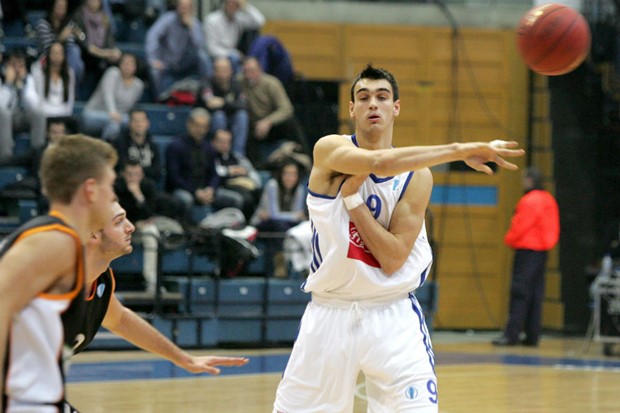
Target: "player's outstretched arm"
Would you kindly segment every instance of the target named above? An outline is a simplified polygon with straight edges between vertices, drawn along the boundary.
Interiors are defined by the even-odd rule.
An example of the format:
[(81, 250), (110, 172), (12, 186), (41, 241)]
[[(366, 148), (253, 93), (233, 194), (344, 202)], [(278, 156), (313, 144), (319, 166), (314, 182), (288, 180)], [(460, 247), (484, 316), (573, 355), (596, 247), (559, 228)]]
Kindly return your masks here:
[(123, 306), (114, 295), (112, 295), (108, 309), (102, 325), (115, 334), (123, 338), (142, 349), (165, 358), (181, 368), (193, 373), (202, 373), (219, 374), (221, 370), (214, 366), (241, 366), (247, 364), (249, 359), (241, 357), (224, 357), (214, 356), (194, 357), (185, 352), (139, 316), (129, 309)]
[(380, 176), (392, 176), (403, 172), (412, 171), (445, 163), (463, 160), (473, 169), (492, 175), (492, 170), (485, 163), (492, 162), (503, 168), (514, 170), (519, 167), (503, 158), (523, 156), (524, 151), (518, 148), (518, 143), (513, 141), (504, 141), (498, 140), (487, 142), (456, 143), (444, 145), (422, 146), (369, 150), (357, 147), (348, 139), (340, 135), (328, 135), (318, 140), (314, 149), (314, 159), (315, 167), (348, 175), (360, 175), (373, 173)]

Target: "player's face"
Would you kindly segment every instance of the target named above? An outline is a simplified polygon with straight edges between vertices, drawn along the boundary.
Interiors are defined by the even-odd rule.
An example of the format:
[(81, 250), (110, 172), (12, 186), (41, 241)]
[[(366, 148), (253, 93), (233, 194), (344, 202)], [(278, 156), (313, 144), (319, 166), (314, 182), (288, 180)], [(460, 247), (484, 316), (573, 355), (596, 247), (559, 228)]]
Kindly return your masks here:
[(117, 197), (116, 197), (113, 186), (116, 176), (113, 167), (107, 164), (102, 173), (95, 186), (96, 193), (93, 205), (93, 229), (97, 231), (106, 226), (113, 219), (113, 210), (111, 209), (111, 205), (116, 202)]
[(118, 202), (114, 202), (111, 209), (113, 216), (112, 220), (103, 228), (101, 240), (100, 250), (103, 254), (112, 259), (131, 253), (133, 249), (131, 243), (132, 235), (135, 230), (135, 226), (126, 218), (126, 211), (122, 208)]
[(400, 101), (394, 101), (393, 96), (392, 88), (389, 82), (384, 79), (375, 80), (371, 79), (362, 79), (355, 85), (354, 92), (354, 102), (350, 102), (349, 107), (351, 118), (355, 120), (357, 127), (364, 131), (379, 130), (383, 130), (393, 125), (394, 117), (398, 116), (400, 108)]

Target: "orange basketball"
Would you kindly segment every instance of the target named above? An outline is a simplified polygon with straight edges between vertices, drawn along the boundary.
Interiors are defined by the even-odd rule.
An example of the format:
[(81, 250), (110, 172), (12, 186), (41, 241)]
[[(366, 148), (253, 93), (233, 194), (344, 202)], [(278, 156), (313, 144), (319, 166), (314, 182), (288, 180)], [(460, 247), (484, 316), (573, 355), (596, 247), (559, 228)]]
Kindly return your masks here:
[(591, 36), (588, 24), (584, 17), (577, 10), (561, 4), (550, 3), (532, 8), (521, 18), (517, 30), (517, 44), (518, 50), (525, 64), (538, 73), (551, 76), (566, 74), (579, 66), (588, 55), (591, 43)]

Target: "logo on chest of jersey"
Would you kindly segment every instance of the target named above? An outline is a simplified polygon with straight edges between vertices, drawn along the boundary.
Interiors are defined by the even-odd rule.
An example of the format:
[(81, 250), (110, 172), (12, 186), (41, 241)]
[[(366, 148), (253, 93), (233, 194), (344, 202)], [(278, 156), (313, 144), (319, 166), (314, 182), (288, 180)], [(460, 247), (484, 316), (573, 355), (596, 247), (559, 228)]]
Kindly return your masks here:
[(347, 254), (347, 258), (354, 259), (361, 261), (370, 266), (377, 268), (381, 267), (379, 263), (369, 250), (365, 246), (363, 241), (354, 223), (350, 221), (349, 224), (349, 246)]

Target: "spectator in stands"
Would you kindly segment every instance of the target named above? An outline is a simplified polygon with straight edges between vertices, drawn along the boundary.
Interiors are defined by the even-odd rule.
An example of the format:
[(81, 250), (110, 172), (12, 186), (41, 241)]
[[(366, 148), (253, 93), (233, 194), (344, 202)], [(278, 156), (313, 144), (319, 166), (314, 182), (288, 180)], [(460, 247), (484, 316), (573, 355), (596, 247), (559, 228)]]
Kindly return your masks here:
[(145, 110), (139, 107), (135, 107), (129, 111), (129, 121), (128, 128), (123, 128), (118, 140), (113, 143), (118, 154), (119, 158), (119, 165), (124, 165), (129, 158), (133, 158), (139, 160), (146, 177), (157, 183), (161, 180), (162, 168), (162, 163), (159, 149), (153, 141), (149, 131), (150, 127), (149, 119)]
[(143, 273), (147, 292), (154, 293), (156, 288), (157, 272), (158, 247), (162, 232), (172, 226), (178, 228), (178, 232), (182, 230), (181, 224), (171, 218), (159, 215), (160, 210), (172, 211), (176, 206), (172, 204), (162, 207), (163, 203), (172, 201), (156, 187), (155, 183), (146, 177), (138, 159), (128, 158), (121, 167), (121, 171), (115, 185), (115, 191), (121, 204), (123, 205), (127, 213), (127, 218), (134, 222), (137, 230), (138, 240), (144, 246), (143, 261)]
[(217, 129), (212, 139), (212, 145), (216, 152), (215, 159), (215, 168), (217, 173), (220, 178), (220, 187), (231, 192), (231, 197), (236, 197), (243, 213), (247, 221), (249, 221), (256, 207), (258, 196), (261, 186), (261, 179), (257, 171), (248, 159), (243, 155), (232, 149), (232, 137), (231, 132), (225, 129)]
[(82, 113), (82, 126), (83, 132), (92, 136), (99, 136), (105, 140), (114, 141), (118, 138), (122, 126), (128, 122), (128, 114), (130, 110), (141, 98), (145, 87), (144, 82), (136, 76), (138, 62), (135, 55), (128, 53), (124, 53), (119, 62), (119, 66), (112, 66), (107, 69), (93, 94), (88, 101)]
[(38, 208), (40, 213), (44, 213), (47, 209), (48, 203), (43, 197), (39, 178), (39, 169), (42, 156), (46, 146), (57, 141), (60, 137), (66, 135), (68, 130), (67, 123), (69, 123), (67, 118), (58, 117), (58, 118), (51, 117), (47, 119), (47, 128), (46, 145), (38, 148), (32, 148), (24, 153), (20, 154), (16, 154), (9, 158), (0, 161), (0, 166), (15, 166), (28, 168), (28, 175), (21, 180), (5, 188), (11, 191), (17, 190), (22, 198), (33, 198), (37, 200)]
[(74, 22), (70, 17), (67, 0), (52, 0), (47, 11), (46, 17), (39, 19), (35, 26), (37, 39), (38, 51), (39, 55), (43, 55), (49, 49), (53, 42), (59, 41), (65, 45), (65, 50), (67, 62), (74, 72), (76, 84), (80, 83), (84, 74), (84, 62), (82, 58), (81, 50), (77, 42), (85, 34), (78, 29)]
[(220, 179), (215, 169), (215, 152), (207, 138), (210, 122), (210, 114), (203, 108), (194, 108), (189, 115), (187, 123), (187, 133), (176, 138), (168, 146), (166, 150), (166, 189), (176, 198), (183, 203), (187, 222), (193, 222), (197, 220), (192, 217), (192, 210), (194, 206), (208, 206), (202, 215), (206, 215), (211, 208), (216, 210), (226, 207), (243, 208), (236, 197), (231, 197), (227, 191), (220, 190)]
[(175, 82), (188, 77), (197, 77), (201, 81), (210, 77), (212, 73), (212, 63), (205, 44), (205, 40), (200, 22), (194, 15), (192, 0), (177, 0), (176, 10), (164, 13), (148, 30), (146, 38), (145, 50), (152, 80), (156, 99), (170, 88)]
[(258, 31), (265, 23), (265, 18), (259, 10), (245, 0), (222, 0), (220, 9), (214, 11), (208, 14), (204, 20), (204, 29), (209, 52), (214, 58), (223, 57), (229, 58), (236, 73), (239, 70), (243, 54), (238, 48), (239, 43), (244, 32), (250, 30)]
[(255, 166), (259, 168), (263, 166), (266, 157), (262, 155), (259, 146), (263, 146), (267, 143), (275, 144), (282, 141), (295, 141), (305, 146), (295, 120), (293, 106), (281, 82), (274, 76), (264, 73), (257, 60), (251, 56), (244, 60), (242, 83), (243, 91), (246, 97), (250, 121), (250, 131), (245, 152)]
[(31, 72), (34, 79), (32, 101), (35, 106), (40, 107), (46, 117), (69, 117), (73, 115), (73, 109), (75, 98), (75, 77), (72, 69), (68, 66), (64, 46), (61, 42), (55, 40), (45, 54), (32, 65)]
[(258, 206), (255, 213), (250, 222), (254, 226), (262, 233), (277, 233), (282, 237), (269, 237), (268, 242), (268, 252), (273, 253), (273, 266), (274, 276), (282, 277), (286, 275), (285, 260), (282, 251), (283, 240), (287, 230), (308, 219), (305, 203), (307, 194), (306, 187), (302, 182), (302, 171), (300, 165), (293, 161), (288, 161), (283, 164), (276, 177), (269, 180), (265, 186)]
[(119, 60), (122, 54), (121, 50), (115, 46), (114, 34), (111, 25), (111, 20), (102, 8), (102, 0), (85, 0), (82, 4), (76, 11), (73, 17), (77, 27), (84, 35), (80, 37), (79, 43), (81, 48), (86, 70), (84, 81), (82, 84), (82, 93), (81, 98), (87, 99), (90, 95), (101, 78), (106, 69), (112, 64), (116, 64)]
[[(32, 148), (44, 147), (46, 122), (45, 116), (40, 107), (32, 100), (34, 89), (34, 79), (28, 70), (26, 53), (20, 49), (14, 49), (9, 54), (3, 68), (3, 78), (0, 87), (0, 159), (5, 159), (13, 155), (14, 141), (13, 136), (14, 132), (30, 131), (30, 143)], [(26, 93), (29, 89), (32, 93)]]
[(214, 74), (210, 82), (205, 82), (205, 85), (197, 97), (197, 101), (198, 105), (206, 107), (210, 112), (212, 117), (212, 130), (224, 129), (228, 129), (232, 132), (233, 142), (233, 147), (235, 152), (245, 155), (246, 144), (247, 140), (249, 119), (246, 107), (246, 100), (241, 85), (233, 75), (233, 70), (230, 62), (227, 58), (221, 57), (214, 60)]

